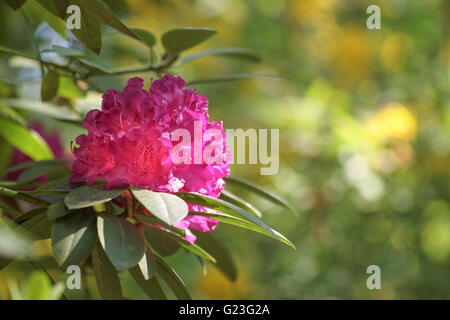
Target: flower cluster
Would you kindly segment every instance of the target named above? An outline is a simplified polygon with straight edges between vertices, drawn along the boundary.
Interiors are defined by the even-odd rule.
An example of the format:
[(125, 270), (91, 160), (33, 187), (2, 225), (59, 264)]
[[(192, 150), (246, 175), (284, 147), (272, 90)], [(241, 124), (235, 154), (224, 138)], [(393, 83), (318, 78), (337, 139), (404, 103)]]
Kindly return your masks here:
[[(208, 101), (204, 95), (197, 94), (194, 89), (185, 88), (185, 81), (180, 77), (166, 75), (162, 78), (153, 82), (149, 91), (143, 90), (143, 80), (139, 78), (130, 79), (123, 91), (109, 90), (103, 95), (102, 110), (91, 110), (86, 116), (83, 125), (88, 131), (88, 135), (81, 135), (76, 138), (77, 147), (73, 149), (76, 160), (73, 166), (70, 181), (93, 184), (95, 178), (104, 178), (107, 182), (107, 188), (130, 185), (160, 192), (196, 192), (217, 198), (225, 185), (223, 178), (229, 176), (229, 167), (226, 160), (225, 134), (221, 122), (209, 122)], [(194, 122), (201, 123), (202, 133), (212, 128), (221, 130), (222, 134), (224, 160), (217, 163), (176, 164), (171, 158), (171, 152), (178, 142), (172, 141), (170, 133), (181, 128), (189, 131), (194, 137)], [(188, 216), (175, 226), (185, 229), (190, 228), (204, 232), (212, 230), (217, 226), (217, 221), (199, 216)], [(202, 140), (202, 150), (214, 142), (206, 134)], [(204, 211), (207, 209), (197, 206), (189, 206), (192, 211)], [(187, 240), (194, 241), (195, 237), (187, 231)]]

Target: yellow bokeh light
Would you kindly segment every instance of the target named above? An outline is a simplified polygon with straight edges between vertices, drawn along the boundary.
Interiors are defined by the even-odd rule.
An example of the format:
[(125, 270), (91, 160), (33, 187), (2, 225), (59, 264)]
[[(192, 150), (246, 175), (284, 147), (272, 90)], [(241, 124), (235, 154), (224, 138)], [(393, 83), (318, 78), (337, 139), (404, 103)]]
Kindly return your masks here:
[(371, 137), (380, 142), (388, 142), (392, 140), (399, 140), (407, 142), (410, 142), (414, 140), (417, 134), (417, 122), (416, 118), (410, 110), (403, 105), (398, 103), (389, 103), (381, 108), (376, 114), (365, 123), (366, 130)]

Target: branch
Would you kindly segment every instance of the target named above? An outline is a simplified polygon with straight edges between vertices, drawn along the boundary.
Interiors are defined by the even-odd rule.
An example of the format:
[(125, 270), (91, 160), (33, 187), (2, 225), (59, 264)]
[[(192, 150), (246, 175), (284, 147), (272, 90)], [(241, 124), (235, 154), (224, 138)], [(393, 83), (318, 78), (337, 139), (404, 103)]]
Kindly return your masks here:
[(44, 207), (49, 207), (51, 204), (51, 202), (46, 201), (17, 191), (3, 187), (0, 186), (0, 195), (1, 195), (21, 200), (29, 203), (38, 205)]

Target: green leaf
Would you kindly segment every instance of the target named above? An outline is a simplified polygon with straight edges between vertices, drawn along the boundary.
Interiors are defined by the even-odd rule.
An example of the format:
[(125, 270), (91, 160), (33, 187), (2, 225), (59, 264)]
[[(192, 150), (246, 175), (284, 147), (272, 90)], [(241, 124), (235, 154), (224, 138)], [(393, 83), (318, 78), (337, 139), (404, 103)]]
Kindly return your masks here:
[(144, 279), (142, 275), (140, 270), (136, 267), (133, 268), (129, 270), (130, 273), (137, 283), (147, 295), (150, 299), (155, 300), (167, 300), (167, 298), (163, 291), (159, 282), (156, 277), (153, 277), (147, 280)]
[(84, 55), (84, 53), (78, 50), (71, 48), (54, 45), (52, 46), (54, 51), (54, 52), (61, 56), (68, 57), (83, 57)]
[(80, 8), (81, 18), (80, 29), (75, 29), (71, 30), (75, 37), (81, 42), (89, 49), (98, 55), (100, 53), (102, 45), (102, 33), (101, 26), (99, 20), (88, 11), (82, 7)]
[(120, 271), (134, 267), (140, 262), (145, 253), (146, 248), (144, 239), (137, 227), (124, 219), (110, 215), (102, 215), (97, 217), (97, 228), (100, 241), (107, 255), (116, 269)]
[(200, 58), (211, 56), (221, 56), (240, 59), (245, 60), (252, 62), (258, 63), (262, 61), (261, 57), (252, 51), (247, 49), (239, 48), (217, 48), (219, 49), (214, 49), (202, 51), (188, 56), (186, 56), (180, 59), (182, 62), (187, 63)]
[[(43, 167), (51, 166), (51, 165), (55, 166), (60, 165), (66, 162), (72, 162), (72, 160), (60, 159), (50, 159), (52, 160), (31, 161), (29, 161), (23, 162), (19, 164), (9, 168), (5, 172), (8, 173), (28, 168)], [(66, 180), (67, 182), (67, 178), (65, 178)]]
[(46, 212), (48, 210), (45, 208), (36, 208), (29, 211), (18, 217), (14, 220), (15, 223), (19, 225), (23, 224), (24, 222), (34, 217)]
[(72, 212), (64, 205), (64, 200), (61, 200), (54, 203), (48, 207), (47, 212), (47, 216), (48, 220), (55, 220), (57, 219), (65, 216)]
[(219, 198), (220, 198), (225, 201), (229, 202), (238, 206), (252, 213), (258, 217), (261, 218), (262, 216), (261, 212), (251, 204), (232, 193), (225, 190), (223, 190), (220, 195)]
[(6, 172), (5, 173), (7, 167), (8, 168), (10, 164), (11, 158), (14, 152), (12, 146), (4, 141), (4, 139), (0, 137), (0, 154), (3, 154), (0, 158), (0, 177), (4, 179)]
[(142, 43), (149, 47), (153, 47), (156, 43), (156, 38), (153, 34), (148, 31), (143, 29), (133, 28), (132, 29), (131, 29), (133, 32), (135, 34)]
[(169, 230), (165, 229), (160, 229), (144, 225), (144, 230), (149, 229), (153, 229), (152, 232), (154, 232), (157, 236), (162, 237), (167, 237), (171, 239), (187, 250), (193, 253), (214, 263), (217, 261), (212, 255), (202, 248), (195, 243), (191, 243), (186, 240), (181, 236)]
[(20, 228), (27, 230), (33, 235), (35, 240), (41, 240), (50, 238), (51, 232), (52, 223), (47, 219), (46, 210), (45, 210), (27, 220), (20, 224)]
[(197, 235), (196, 243), (209, 251), (213, 253), (217, 261), (215, 265), (218, 269), (222, 271), (224, 275), (232, 281), (236, 281), (238, 271), (235, 262), (228, 249), (209, 232), (195, 232), (196, 237)]
[(174, 29), (167, 32), (162, 35), (162, 42), (166, 50), (171, 53), (178, 53), (182, 51), (186, 50), (199, 44), (214, 35), (217, 31), (213, 29), (207, 28), (191, 28), (190, 27), (186, 28)]
[(34, 131), (30, 130), (12, 122), (0, 117), (0, 135), (9, 143), (27, 155), (31, 158), (35, 160), (42, 160), (54, 158), (52, 152), (44, 140)]
[[(146, 279), (141, 269), (138, 265), (128, 270), (136, 282), (147, 295), (150, 299), (155, 300), (168, 300), (162, 289), (156, 277), (152, 276)], [(155, 269), (156, 267), (156, 261), (153, 257), (154, 264)], [(146, 250), (151, 253), (149, 254), (153, 255), (149, 249)], [(146, 254), (147, 257), (147, 252)]]
[(213, 213), (195, 212), (191, 212), (190, 215), (197, 215), (211, 218), (219, 221), (225, 223), (237, 226), (246, 229), (250, 230), (269, 236), (278, 240), (281, 239), (281, 241), (295, 249), (295, 246), (285, 237), (277, 231), (271, 228), (272, 233), (278, 236), (278, 238), (275, 237), (265, 229), (258, 225), (246, 220), (230, 215), (222, 213), (221, 214)]
[(36, 27), (42, 19), (54, 30), (58, 33), (64, 38), (66, 38), (66, 26), (64, 21), (56, 15), (50, 10), (35, 0), (28, 0), (22, 9), (30, 20), (31, 20)]
[(147, 247), (144, 255), (138, 265), (139, 268), (145, 280), (147, 280), (154, 276), (156, 273), (156, 260), (154, 255), (152, 251)]
[(64, 270), (70, 265), (79, 265), (90, 256), (96, 242), (96, 232), (95, 215), (89, 211), (83, 211), (57, 219), (53, 225), (52, 230), (52, 246), (54, 255), (57, 262)]
[(96, 204), (100, 204), (111, 200), (123, 193), (126, 190), (122, 189), (106, 190), (100, 189), (96, 187), (87, 186), (83, 186), (70, 192), (65, 198), (65, 202), (66, 206), (70, 209), (78, 209), (87, 207), (92, 206)]
[(32, 60), (39, 61), (39, 58), (38, 58), (34, 56), (20, 51), (5, 47), (1, 46), (0, 47), (0, 52), (7, 53), (5, 54), (15, 55), (27, 58)]
[(234, 178), (228, 177), (230, 178), (225, 178), (225, 181), (242, 187), (259, 195), (268, 200), (289, 210), (293, 214), (297, 215), (297, 212), (293, 206), (288, 202), (276, 194), (262, 187), (256, 185), (248, 181), (242, 180), (243, 179)]
[(122, 300), (122, 291), (119, 278), (116, 270), (110, 261), (98, 241), (97, 244), (94, 248), (92, 252), (91, 259), (97, 286), (102, 297), (106, 300)]
[(141, 204), (149, 211), (155, 216), (167, 224), (172, 225), (182, 220), (188, 213), (188, 207), (186, 203), (178, 197), (169, 193), (155, 192), (146, 189), (142, 189), (134, 187), (131, 190), (132, 193)]
[(68, 0), (53, 0), (55, 7), (57, 11), (58, 15), (61, 19), (63, 19), (65, 18), (67, 13), (67, 9), (68, 5), (69, 5)]
[(233, 74), (229, 75), (225, 75), (218, 77), (198, 79), (187, 82), (187, 86), (195, 85), (200, 84), (210, 84), (226, 82), (241, 80), (248, 79), (265, 79), (284, 80), (288, 80), (286, 79), (276, 75), (253, 74), (252, 74)]
[(95, 62), (84, 58), (82, 58), (78, 59), (78, 61), (90, 70), (93, 75), (103, 74), (107, 74), (112, 73), (107, 67), (99, 64)]
[(60, 17), (59, 12), (56, 7), (55, 2), (52, 0), (36, 0), (39, 4), (50, 12), (54, 15)]
[(25, 2), (27, 0), (5, 0), (5, 1), (12, 9), (16, 10), (20, 8)]
[(17, 181), (20, 185), (24, 183), (29, 182), (53, 170), (60, 168), (59, 166), (53, 165), (48, 165), (46, 166), (35, 166), (28, 169), (21, 173)]
[(73, 0), (73, 2), (89, 12), (91, 14), (97, 19), (117, 30), (125, 34), (134, 38), (138, 37), (117, 18), (113, 12), (109, 8), (106, 4), (99, 0)]
[(13, 99), (15, 98), (1, 99), (0, 97), (0, 102), (4, 103), (12, 107), (26, 110), (37, 114), (56, 119), (74, 121), (81, 121), (81, 117), (68, 108), (63, 106), (58, 106), (54, 104), (41, 102), (39, 101), (23, 99)]
[(144, 236), (148, 244), (162, 256), (168, 256), (173, 254), (181, 247), (178, 243), (172, 239), (165, 236), (161, 236), (156, 230), (155, 228), (144, 228)]
[(192, 299), (189, 292), (181, 279), (178, 275), (167, 263), (157, 256), (155, 255), (157, 264), (157, 272), (163, 279), (169, 287), (174, 293), (177, 298), (181, 300), (190, 300)]
[(58, 189), (54, 187), (58, 187), (68, 183), (68, 178), (61, 178), (59, 179), (51, 180), (42, 184), (41, 184), (34, 190), (46, 190), (54, 188), (57, 190)]
[(256, 224), (265, 230), (273, 237), (281, 241), (283, 241), (279, 236), (275, 234), (271, 228), (269, 227), (262, 221), (247, 211), (235, 205), (222, 200), (207, 196), (193, 193), (177, 193), (176, 195), (180, 197), (189, 203), (194, 204), (200, 205), (204, 207), (210, 208), (215, 210), (235, 216), (242, 217), (245, 219), (247, 219)]

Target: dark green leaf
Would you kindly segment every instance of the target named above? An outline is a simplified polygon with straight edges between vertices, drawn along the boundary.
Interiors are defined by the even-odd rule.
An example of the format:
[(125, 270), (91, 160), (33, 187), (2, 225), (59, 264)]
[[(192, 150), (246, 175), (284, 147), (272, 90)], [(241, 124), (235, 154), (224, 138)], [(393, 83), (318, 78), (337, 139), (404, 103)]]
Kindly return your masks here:
[(56, 7), (55, 2), (56, 1), (50, 0), (36, 0), (39, 4), (53, 14), (53, 15), (58, 16), (59, 16), (59, 12)]
[(83, 186), (70, 192), (65, 198), (65, 202), (66, 206), (70, 209), (76, 209), (83, 208), (91, 206), (109, 201), (118, 196), (126, 190), (123, 189), (105, 190), (95, 187), (87, 186)]
[(144, 235), (147, 242), (153, 249), (163, 256), (167, 256), (171, 255), (177, 251), (181, 247), (177, 242), (170, 238), (165, 236), (161, 236), (161, 234), (157, 232), (155, 228), (146, 227), (144, 230)]
[(5, 1), (12, 9), (16, 10), (20, 8), (25, 2), (27, 0), (5, 0)]
[(225, 223), (233, 225), (250, 230), (266, 235), (276, 239), (279, 239), (286, 244), (295, 249), (295, 246), (285, 237), (277, 231), (271, 228), (272, 233), (278, 236), (278, 238), (275, 237), (265, 229), (258, 225), (246, 220), (230, 215), (222, 213), (221, 214), (213, 213), (195, 212), (191, 212), (190, 215), (196, 215), (208, 217), (219, 221)]
[(230, 253), (228, 249), (209, 232), (194, 232), (197, 237), (196, 243), (209, 251), (213, 253), (217, 261), (215, 265), (223, 272), (225, 276), (229, 278), (231, 281), (235, 281), (237, 277), (237, 268), (233, 258)]
[(96, 232), (95, 215), (89, 211), (83, 211), (57, 219), (53, 225), (52, 230), (52, 242), (53, 252), (56, 260), (61, 267), (65, 269), (70, 265), (79, 265), (89, 257), (96, 242)]
[(58, 190), (38, 190), (36, 191), (21, 191), (21, 193), (33, 196), (34, 197), (39, 197), (43, 198), (49, 196), (57, 196), (61, 198), (61, 200), (62, 200), (67, 192), (68, 191)]
[(137, 265), (131, 269), (129, 271), (132, 276), (136, 282), (147, 295), (150, 299), (155, 300), (168, 300), (162, 289), (157, 278), (153, 276), (147, 280), (145, 280), (143, 275), (141, 271)]
[(241, 59), (246, 60), (257, 63), (261, 62), (262, 59), (256, 54), (252, 51), (247, 49), (239, 48), (218, 48), (220, 49), (215, 49), (202, 51), (182, 58), (180, 60), (185, 63), (190, 62), (197, 59), (210, 56), (221, 56)]
[(276, 204), (281, 206), (287, 209), (294, 214), (297, 215), (297, 212), (293, 206), (285, 200), (273, 192), (247, 181), (241, 179), (229, 177), (225, 179), (227, 183), (228, 182), (240, 186), (257, 194)]
[(189, 292), (181, 279), (178, 275), (167, 263), (157, 256), (155, 255), (157, 264), (157, 272), (163, 279), (169, 287), (174, 293), (177, 298), (181, 300), (190, 300), (192, 299)]
[(71, 48), (64, 47), (55, 45), (53, 45), (53, 49), (58, 55), (68, 57), (80, 57), (84, 56), (84, 53), (78, 50)]
[(41, 212), (20, 224), (20, 228), (27, 230), (33, 235), (35, 240), (41, 240), (50, 238), (51, 234), (51, 229), (52, 223), (47, 219), (46, 210)]
[(137, 38), (135, 34), (121, 22), (109, 8), (106, 4), (99, 0), (73, 0), (73, 2), (89, 12), (91, 14), (97, 19), (117, 30), (125, 34), (134, 38)]
[(214, 35), (217, 31), (213, 29), (207, 28), (181, 28), (177, 29), (171, 30), (163, 34), (162, 38), (162, 42), (166, 50), (171, 53), (178, 53), (182, 51), (186, 50), (199, 44)]
[(199, 79), (193, 80), (188, 82), (187, 85), (188, 86), (200, 84), (209, 84), (218, 83), (248, 79), (254, 79), (252, 78), (259, 79), (269, 79), (282, 80), (286, 80), (286, 79), (276, 75), (253, 74), (233, 74), (231, 75), (225, 75), (218, 77)]
[(67, 184), (68, 180), (68, 178), (58, 178), (60, 179), (51, 180), (42, 184), (41, 184), (34, 190), (46, 190), (50, 189), (59, 190), (57, 187)]
[(14, 222), (19, 225), (32, 218), (46, 212), (48, 210), (45, 208), (35, 208), (23, 214), (15, 219)]
[(33, 60), (39, 61), (39, 58), (35, 57), (32, 55), (25, 53), (24, 53), (20, 51), (5, 47), (1, 46), (0, 47), (0, 52), (1, 52), (12, 55), (16, 55), (27, 58)]
[(144, 29), (132, 28), (132, 32), (139, 38), (139, 40), (147, 46), (149, 47), (153, 47), (156, 43), (156, 37), (151, 33)]
[(59, 17), (63, 19), (64, 19), (67, 13), (67, 9), (68, 5), (69, 5), (68, 0), (53, 0), (55, 6)]
[(261, 218), (262, 216), (261, 212), (251, 204), (232, 193), (225, 190), (223, 190), (220, 195), (220, 198), (225, 201), (232, 203), (254, 214), (258, 217)]
[(137, 265), (144, 255), (146, 249), (144, 239), (137, 227), (124, 219), (110, 215), (102, 215), (97, 218), (97, 228), (100, 241), (107, 255), (117, 270), (120, 271), (131, 268)]
[(274, 233), (272, 229), (269, 227), (262, 221), (247, 211), (235, 205), (222, 200), (207, 196), (193, 193), (177, 193), (176, 195), (180, 197), (189, 203), (194, 204), (200, 205), (204, 207), (210, 208), (215, 210), (235, 216), (242, 217), (245, 219), (247, 219), (256, 224), (265, 230), (273, 237), (282, 241), (284, 241), (278, 235)]
[(150, 191), (150, 190), (133, 187), (131, 190), (132, 193), (141, 204), (150, 212), (155, 216), (169, 225), (172, 225), (182, 220), (188, 213), (188, 208), (187, 204), (183, 200), (176, 196), (168, 193)]
[[(51, 160), (31, 161), (29, 161), (23, 162), (10, 168), (5, 172), (8, 173), (28, 168), (41, 167), (46, 167), (51, 165), (55, 166), (59, 164), (60, 165), (63, 163), (67, 162), (71, 162), (71, 160), (59, 159), (51, 159)], [(65, 178), (66, 180), (67, 182), (67, 178)]]
[(0, 134), (5, 140), (18, 149), (27, 155), (31, 158), (35, 160), (41, 160), (54, 158), (52, 152), (44, 140), (33, 131), (31, 131), (15, 123), (0, 117)]
[(104, 300), (118, 300), (122, 299), (122, 291), (119, 278), (116, 270), (110, 261), (101, 246), (97, 241), (97, 244), (94, 248), (92, 252), (91, 259), (95, 277), (98, 289)]
[(191, 243), (186, 240), (181, 236), (169, 230), (165, 229), (154, 228), (146, 225), (144, 225), (144, 230), (149, 229), (153, 229), (149, 232), (152, 232), (159, 237), (163, 238), (167, 237), (171, 239), (187, 250), (192, 252), (195, 254), (212, 262), (216, 262), (215, 258), (209, 253), (195, 243)]
[(89, 49), (98, 55), (100, 53), (102, 44), (102, 37), (101, 26), (99, 20), (88, 11), (84, 8), (80, 7), (81, 15), (81, 22), (80, 29), (76, 29), (70, 30), (75, 36), (81, 42)]
[(72, 212), (65, 206), (63, 199), (54, 203), (48, 207), (47, 212), (47, 218), (50, 220), (55, 220), (64, 216)]
[(105, 66), (99, 64), (90, 60), (83, 58), (78, 59), (78, 61), (89, 69), (93, 75), (104, 74), (108, 74), (112, 72)]
[(18, 183), (21, 184), (32, 181), (37, 178), (49, 172), (58, 168), (59, 168), (59, 166), (53, 165), (48, 165), (46, 166), (34, 166), (22, 172), (17, 180)]

